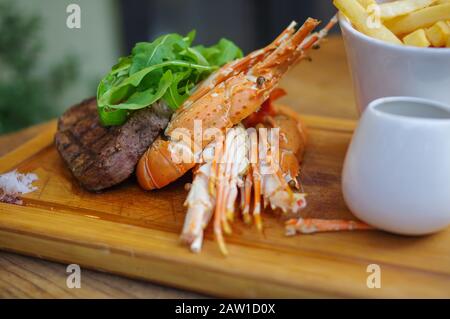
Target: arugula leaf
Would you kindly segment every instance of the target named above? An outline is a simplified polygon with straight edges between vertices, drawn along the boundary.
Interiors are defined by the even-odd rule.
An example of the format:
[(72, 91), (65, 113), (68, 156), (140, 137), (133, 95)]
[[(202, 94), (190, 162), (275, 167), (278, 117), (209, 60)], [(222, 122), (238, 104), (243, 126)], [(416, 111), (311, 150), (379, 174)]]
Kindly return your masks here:
[(188, 58), (192, 59), (193, 63), (196, 63), (204, 66), (208, 66), (209, 64), (208, 60), (196, 49), (195, 48), (191, 48), (189, 47), (184, 51), (180, 52), (180, 55), (182, 55)]
[[(174, 110), (176, 110), (180, 104), (181, 105), (188, 97), (188, 93), (182, 94), (179, 93), (179, 86), (180, 82), (189, 77), (189, 76), (191, 72), (189, 69), (188, 71), (175, 74), (172, 83), (165, 93), (163, 97), (164, 101)], [(185, 88), (181, 88), (182, 91)]]
[(202, 46), (198, 46), (194, 48), (207, 59), (210, 64), (215, 65), (223, 65), (230, 61), (238, 58), (242, 58), (243, 54), (240, 48), (238, 47), (232, 42), (224, 38), (222, 38), (219, 43), (213, 46), (206, 48)]
[(118, 62), (100, 82), (97, 91), (97, 101), (100, 118), (103, 125), (119, 125), (124, 123), (133, 111), (150, 106), (162, 98), (175, 111), (188, 97), (192, 88), (210, 74), (228, 62), (242, 57), (242, 51), (231, 41), (222, 38), (216, 45), (209, 47), (199, 46), (191, 47), (197, 33), (193, 30), (186, 37), (173, 33), (164, 35), (159, 37), (152, 42), (142, 42), (135, 45), (130, 56), (120, 58)]
[(110, 106), (110, 108), (115, 109), (134, 110), (141, 109), (143, 105), (150, 105), (161, 99), (172, 84), (174, 80), (172, 73), (169, 69), (161, 78), (158, 87), (156, 91), (151, 90), (139, 91), (134, 92), (128, 99), (126, 103), (115, 104)]
[(185, 39), (189, 46), (191, 46), (196, 36), (196, 30), (194, 29), (195, 30), (191, 30), (188, 34)]
[(157, 38), (154, 42), (148, 43), (137, 43), (132, 52), (133, 58), (129, 74), (132, 75), (142, 69), (151, 66), (167, 61), (176, 60), (177, 58), (177, 49), (185, 49), (189, 46), (186, 39), (180, 35), (176, 34), (168, 34)]
[(125, 74), (127, 74), (122, 72), (127, 72), (129, 68), (131, 65), (131, 57), (121, 57), (120, 59), (119, 57), (119, 62), (112, 68), (111, 75), (118, 74), (118, 76), (120, 76)]
[[(113, 103), (108, 107), (116, 108), (116, 103), (129, 98), (134, 88), (138, 87), (143, 80), (144, 80), (146, 76), (151, 76), (155, 78), (154, 71), (159, 71), (165, 67), (181, 67), (187, 69), (191, 69), (207, 71), (212, 71), (216, 69), (216, 67), (205, 66), (193, 64), (188, 62), (181, 61), (175, 60), (177, 61), (169, 61), (161, 63), (156, 65), (150, 66), (135, 73), (124, 80), (120, 83), (113, 86), (109, 89), (99, 98), (100, 104), (111, 102)], [(163, 81), (163, 76), (160, 77), (162, 78), (158, 78), (159, 82)], [(143, 104), (142, 108), (151, 104)], [(132, 109), (139, 109), (133, 107)]]
[(128, 111), (122, 109), (118, 110), (108, 110), (105, 108), (99, 108), (98, 112), (99, 112), (100, 123), (105, 126), (120, 125), (124, 123), (127, 120), (128, 116)]

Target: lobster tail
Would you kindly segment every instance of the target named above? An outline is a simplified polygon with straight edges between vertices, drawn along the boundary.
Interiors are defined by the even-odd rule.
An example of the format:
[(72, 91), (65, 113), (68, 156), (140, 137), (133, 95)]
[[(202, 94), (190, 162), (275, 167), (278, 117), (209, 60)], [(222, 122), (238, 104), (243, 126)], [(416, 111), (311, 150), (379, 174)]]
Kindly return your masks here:
[(169, 146), (170, 142), (162, 139), (159, 137), (140, 159), (136, 169), (136, 173), (139, 185), (146, 190), (158, 189), (163, 187), (176, 180), (195, 165), (193, 161), (190, 163), (176, 163), (172, 160)]

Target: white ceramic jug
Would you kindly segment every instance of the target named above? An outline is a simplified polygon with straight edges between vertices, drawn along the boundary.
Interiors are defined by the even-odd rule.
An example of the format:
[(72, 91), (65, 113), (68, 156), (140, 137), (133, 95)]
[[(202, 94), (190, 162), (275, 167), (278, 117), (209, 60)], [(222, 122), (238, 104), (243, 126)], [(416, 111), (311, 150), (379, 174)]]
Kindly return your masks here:
[(428, 100), (409, 97), (392, 97), (379, 99), (370, 103), (363, 115), (355, 132), (345, 160), (342, 181), (344, 198), (351, 211), (360, 219), (377, 228), (396, 233), (408, 235), (421, 235), (438, 231), (450, 224), (450, 106)]

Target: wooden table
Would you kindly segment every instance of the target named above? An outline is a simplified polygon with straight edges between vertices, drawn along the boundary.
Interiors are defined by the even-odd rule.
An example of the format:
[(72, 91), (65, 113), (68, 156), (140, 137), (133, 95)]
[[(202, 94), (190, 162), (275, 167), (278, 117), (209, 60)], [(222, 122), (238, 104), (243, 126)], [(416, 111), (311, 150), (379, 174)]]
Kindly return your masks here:
[[(82, 287), (78, 289), (68, 289), (66, 285), (67, 274), (65, 265), (50, 262), (6, 252), (0, 252), (0, 297), (5, 298), (192, 298), (203, 297), (197, 294), (160, 286), (153, 284), (89, 270), (82, 268)], [(316, 115), (352, 119), (357, 119), (357, 114), (342, 39), (338, 37), (330, 37), (328, 42), (323, 44), (320, 50), (312, 53), (313, 63), (304, 62), (291, 71), (283, 80), (281, 86), (290, 93), (281, 101), (293, 107), (299, 112)], [(37, 134), (43, 125), (37, 125), (16, 133), (0, 136), (0, 156), (7, 153)]]

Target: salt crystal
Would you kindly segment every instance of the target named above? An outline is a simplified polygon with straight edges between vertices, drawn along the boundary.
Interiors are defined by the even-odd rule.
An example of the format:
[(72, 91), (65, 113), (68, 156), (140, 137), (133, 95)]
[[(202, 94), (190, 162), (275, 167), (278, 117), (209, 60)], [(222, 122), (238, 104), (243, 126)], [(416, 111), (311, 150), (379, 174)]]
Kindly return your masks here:
[(20, 195), (32, 192), (38, 189), (31, 184), (38, 179), (37, 175), (32, 173), (24, 174), (19, 173), (15, 170), (10, 172), (0, 175), (0, 201), (13, 202), (11, 199), (16, 198)]

